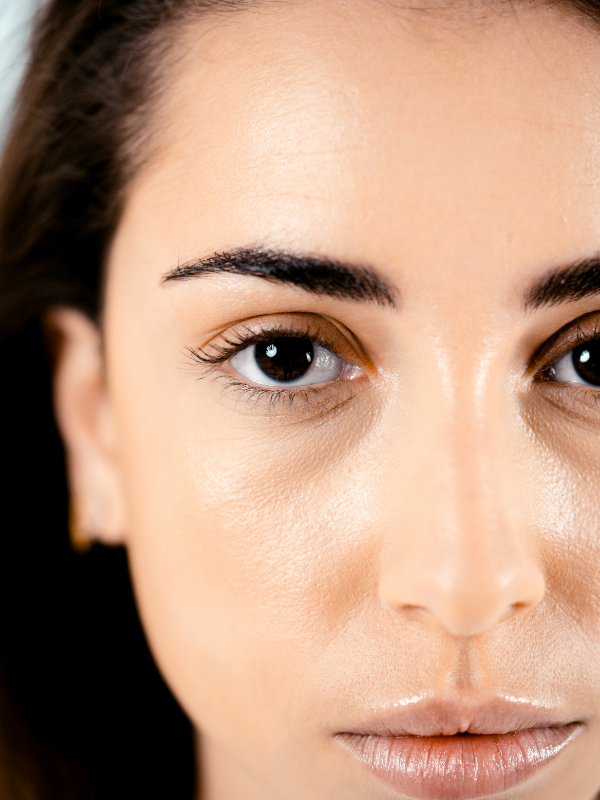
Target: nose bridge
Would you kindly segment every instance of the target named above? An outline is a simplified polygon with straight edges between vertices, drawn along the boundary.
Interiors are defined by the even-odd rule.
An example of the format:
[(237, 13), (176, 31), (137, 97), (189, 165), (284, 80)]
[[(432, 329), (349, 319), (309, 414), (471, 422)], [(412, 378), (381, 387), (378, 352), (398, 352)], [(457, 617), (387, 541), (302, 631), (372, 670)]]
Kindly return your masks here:
[(427, 399), (416, 404), (413, 445), (402, 457), (405, 464), (412, 461), (412, 468), (403, 470), (405, 486), (394, 488), (402, 500), (390, 525), (388, 552), (381, 582), (381, 595), (384, 602), (395, 610), (420, 608), (430, 612), (454, 636), (469, 636), (481, 633), (506, 617), (537, 603), (545, 591), (541, 572), (529, 553), (526, 532), (520, 527), (518, 501), (514, 494), (508, 426), (508, 411), (499, 399), (503, 394), (483, 367), (460, 371), (460, 376), (454, 375), (446, 358), (442, 392), (427, 390)]
[(421, 420), (417, 428), (429, 427), (436, 440), (434, 445), (435, 460), (426, 468), (431, 477), (423, 476), (423, 480), (431, 480), (436, 488), (431, 494), (430, 514), (415, 519), (423, 540), (430, 540), (436, 559), (428, 559), (444, 573), (447, 582), (455, 575), (457, 581), (470, 575), (470, 585), (482, 572), (493, 571), (497, 581), (508, 567), (515, 540), (504, 477), (507, 455), (504, 449), (498, 416), (484, 391), (478, 390), (479, 376), (463, 376), (461, 381), (457, 380), (452, 401), (432, 415), (435, 419)]
[(480, 376), (474, 376), (473, 381), (459, 383), (455, 395), (455, 401), (440, 425), (440, 468), (444, 492), (436, 509), (437, 515), (431, 535), (451, 544), (450, 548), (439, 553), (453, 564), (456, 571), (471, 573), (473, 564), (477, 562), (480, 571), (492, 570), (498, 581), (511, 560), (510, 556), (516, 542), (513, 516), (509, 498), (510, 490), (506, 480), (508, 467), (507, 437), (502, 435), (501, 417), (488, 392), (484, 390)]

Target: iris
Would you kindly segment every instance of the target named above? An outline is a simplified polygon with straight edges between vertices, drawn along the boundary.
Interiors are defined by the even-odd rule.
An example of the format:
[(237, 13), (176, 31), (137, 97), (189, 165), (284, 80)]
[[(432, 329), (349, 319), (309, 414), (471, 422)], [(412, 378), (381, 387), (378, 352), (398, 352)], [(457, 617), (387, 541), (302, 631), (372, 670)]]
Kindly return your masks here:
[(281, 337), (268, 342), (257, 344), (254, 349), (254, 357), (258, 367), (270, 380), (285, 383), (289, 383), (300, 379), (307, 373), (314, 359), (314, 345), (309, 339), (293, 337)]

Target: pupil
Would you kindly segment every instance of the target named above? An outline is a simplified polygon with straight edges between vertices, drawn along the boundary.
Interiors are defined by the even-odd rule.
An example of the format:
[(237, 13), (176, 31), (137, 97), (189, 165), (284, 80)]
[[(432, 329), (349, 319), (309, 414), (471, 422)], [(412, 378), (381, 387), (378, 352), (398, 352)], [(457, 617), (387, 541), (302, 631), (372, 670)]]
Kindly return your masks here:
[(306, 374), (312, 364), (314, 353), (313, 343), (308, 339), (293, 337), (283, 337), (255, 345), (255, 359), (258, 366), (264, 374), (272, 380), (279, 382), (288, 383), (298, 380)]
[(588, 342), (576, 348), (573, 352), (573, 364), (576, 372), (586, 382), (593, 385), (600, 386), (600, 342)]

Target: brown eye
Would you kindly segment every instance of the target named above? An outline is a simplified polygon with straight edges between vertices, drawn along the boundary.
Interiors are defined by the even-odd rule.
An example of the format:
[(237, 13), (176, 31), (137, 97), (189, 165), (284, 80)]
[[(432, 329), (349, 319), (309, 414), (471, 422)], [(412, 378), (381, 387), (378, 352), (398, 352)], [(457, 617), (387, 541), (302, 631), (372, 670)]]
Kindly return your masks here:
[(575, 370), (580, 377), (588, 383), (595, 385), (600, 385), (600, 343), (596, 342), (591, 342), (580, 346), (573, 351), (572, 357)]
[(312, 342), (308, 339), (288, 337), (282, 337), (255, 345), (254, 350), (254, 357), (256, 364), (263, 374), (275, 382), (289, 383), (299, 380), (307, 373), (314, 361), (314, 347)]
[(600, 387), (600, 341), (592, 340), (577, 346), (578, 347), (558, 358), (547, 370), (548, 379), (560, 382)]
[(305, 337), (280, 336), (259, 343), (251, 344), (234, 355), (229, 361), (230, 365), (240, 377), (260, 386), (280, 387), (305, 386), (329, 383), (338, 380), (350, 380), (362, 374), (362, 369), (349, 364), (330, 350)]

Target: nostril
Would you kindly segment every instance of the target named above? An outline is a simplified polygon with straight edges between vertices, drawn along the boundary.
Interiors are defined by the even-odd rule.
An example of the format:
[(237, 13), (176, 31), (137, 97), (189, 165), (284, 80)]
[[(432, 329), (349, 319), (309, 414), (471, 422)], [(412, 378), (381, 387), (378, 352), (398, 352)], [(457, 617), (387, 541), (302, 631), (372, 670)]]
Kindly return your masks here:
[(416, 604), (403, 604), (393, 613), (399, 613), (403, 616), (405, 620), (413, 622), (422, 622), (428, 615), (428, 610), (425, 606)]
[(534, 604), (529, 602), (523, 601), (525, 602), (517, 602), (510, 605), (506, 610), (501, 620), (502, 621), (506, 620), (518, 615), (532, 607)]

